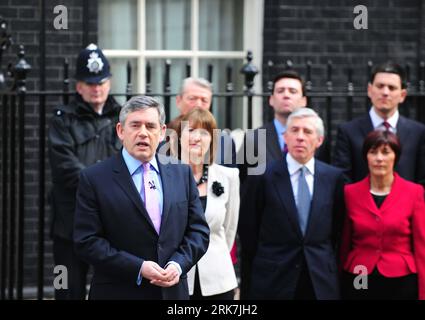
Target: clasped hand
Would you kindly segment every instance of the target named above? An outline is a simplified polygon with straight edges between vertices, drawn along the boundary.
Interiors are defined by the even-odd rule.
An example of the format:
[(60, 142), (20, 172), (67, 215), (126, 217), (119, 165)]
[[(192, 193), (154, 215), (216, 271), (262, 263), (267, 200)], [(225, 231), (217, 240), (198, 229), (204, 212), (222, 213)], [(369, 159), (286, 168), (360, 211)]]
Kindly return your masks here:
[(164, 269), (157, 264), (156, 262), (152, 261), (145, 261), (142, 266), (141, 272), (143, 278), (149, 279), (151, 284), (162, 287), (170, 287), (178, 283), (180, 276), (178, 271), (175, 265), (170, 264)]

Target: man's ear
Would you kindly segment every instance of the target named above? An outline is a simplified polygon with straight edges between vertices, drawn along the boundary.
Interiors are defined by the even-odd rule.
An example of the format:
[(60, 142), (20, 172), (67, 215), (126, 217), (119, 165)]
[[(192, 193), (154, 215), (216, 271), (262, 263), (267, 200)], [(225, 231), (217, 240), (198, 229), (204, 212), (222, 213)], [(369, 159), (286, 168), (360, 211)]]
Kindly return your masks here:
[(273, 95), (271, 95), (268, 100), (268, 102), (269, 106), (273, 108), (274, 110), (273, 101), (272, 103), (273, 97)]
[(369, 99), (370, 97), (371, 99), (371, 95), (372, 85), (371, 83), (368, 83), (367, 91)]
[(76, 90), (81, 96), (81, 89), (82, 83), (81, 81), (77, 81), (76, 86)]
[(307, 107), (307, 97), (305, 96), (304, 95), (301, 99), (301, 104), (303, 104), (299, 107)]
[(324, 140), (324, 136), (319, 136), (318, 139), (318, 144), (316, 149), (317, 149), (323, 144)]
[(118, 136), (121, 141), (123, 141), (123, 127), (119, 121), (116, 126), (116, 131)]
[(407, 95), (407, 91), (406, 89), (402, 89), (401, 92), (401, 96), (400, 103), (403, 103)]
[(166, 130), (167, 128), (165, 124), (161, 127), (160, 131), (161, 129), (160, 137), (160, 141), (163, 141), (165, 138), (166, 134)]

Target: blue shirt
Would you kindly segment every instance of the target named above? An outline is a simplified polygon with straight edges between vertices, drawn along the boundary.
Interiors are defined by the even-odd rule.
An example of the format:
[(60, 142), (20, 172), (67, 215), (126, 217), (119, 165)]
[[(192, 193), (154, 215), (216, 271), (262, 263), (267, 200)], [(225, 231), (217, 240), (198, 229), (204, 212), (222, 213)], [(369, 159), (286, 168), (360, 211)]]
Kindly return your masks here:
[[(122, 154), (123, 158), (131, 176), (137, 190), (141, 196), (141, 197), (144, 202), (144, 191), (143, 174), (144, 172), (143, 167), (143, 163), (139, 160), (130, 155), (126, 149), (122, 147)], [(160, 212), (162, 216), (163, 210), (163, 191), (161, 178), (159, 172), (159, 167), (155, 156), (151, 161), (149, 161), (150, 165), (150, 179), (154, 181), (155, 186), (159, 196)], [(137, 285), (140, 286), (142, 279), (141, 272), (142, 266), (141, 266), (138, 273), (136, 281)], [(181, 276), (182, 272), (180, 265), (173, 261), (169, 261), (166, 265), (170, 264), (174, 264), (177, 268)]]
[[(122, 153), (123, 157), (133, 181), (137, 190), (141, 196), (142, 200), (144, 201), (143, 166), (141, 161), (132, 157), (124, 147)], [(154, 156), (150, 162), (150, 180), (153, 180), (157, 190), (159, 198), (160, 212), (162, 216), (163, 210), (163, 191), (162, 184), (159, 172), (159, 167), (157, 161)]]
[(283, 150), (284, 148), (285, 142), (283, 136), (283, 135), (286, 131), (287, 127), (283, 125), (275, 118), (274, 118), (273, 122), (275, 127), (278, 138), (280, 149)]

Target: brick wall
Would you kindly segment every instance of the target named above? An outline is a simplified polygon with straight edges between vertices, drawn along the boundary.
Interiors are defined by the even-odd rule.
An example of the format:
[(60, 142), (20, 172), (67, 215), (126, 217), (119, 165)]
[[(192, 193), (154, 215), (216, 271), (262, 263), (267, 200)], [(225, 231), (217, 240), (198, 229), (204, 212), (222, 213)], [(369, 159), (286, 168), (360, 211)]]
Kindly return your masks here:
[[(354, 69), (354, 89), (366, 88), (366, 64), (368, 60), (379, 62), (390, 58), (414, 66), (425, 53), (425, 36), (424, 27), (425, 7), (420, 0), (364, 0), (357, 3), (350, 0), (333, 1), (329, 0), (265, 0), (263, 71), (264, 83), (268, 80), (267, 75), (275, 72), (285, 60), (290, 59), (303, 73), (306, 60), (311, 60), (313, 64), (312, 77), (314, 87), (326, 85), (326, 62), (331, 59), (336, 69), (333, 74), (334, 86), (346, 86), (346, 68), (351, 65)], [(46, 90), (60, 90), (62, 86), (62, 64), (65, 57), (70, 62), (70, 75), (72, 79), (76, 54), (83, 46), (83, 0), (46, 0)], [(6, 19), (15, 44), (3, 55), (2, 71), (9, 62), (16, 63), (17, 44), (25, 44), (26, 58), (33, 68), (28, 77), (27, 85), (28, 91), (41, 90), (39, 78), (40, 52), (40, 32), (41, 22), (40, 1), (30, 0), (2, 0), (0, 4), (0, 14)], [(26, 131), (27, 137), (25, 163), (27, 177), (25, 188), (25, 218), (26, 236), (25, 240), (24, 285), (34, 285), (36, 280), (37, 224), (38, 200), (37, 196), (38, 182), (38, 124), (39, 116), (38, 101), (28, 96), (29, 103), (26, 107)], [(356, 30), (353, 25), (354, 18), (353, 7), (359, 3), (368, 7), (368, 30)], [(53, 26), (54, 15), (53, 8), (57, 5), (67, 6), (69, 19), (68, 30), (56, 30)], [(88, 42), (97, 42), (97, 1), (89, 1), (89, 29)], [(53, 275), (51, 247), (46, 228), (46, 254), (45, 283), (51, 286)], [(336, 117), (333, 129), (344, 117), (344, 101), (334, 101), (335, 105), (343, 107), (335, 112)], [(47, 99), (47, 108), (46, 117), (49, 118), (53, 106), (60, 102), (60, 98)], [(355, 113), (364, 112), (365, 100), (355, 101)], [(47, 190), (50, 184), (49, 166), (46, 158), (46, 172)], [(312, 101), (322, 109), (325, 104), (324, 99)], [(273, 61), (276, 67), (268, 71), (266, 65), (269, 60)], [(416, 81), (416, 72), (412, 72), (412, 80)], [(46, 226), (49, 226), (48, 215), (47, 211)], [(71, 82), (70, 89), (75, 85)]]
[[(421, 0), (370, 0), (358, 1), (344, 0), (338, 1), (324, 0), (320, 1), (306, 0), (265, 0), (264, 49), (263, 56), (264, 82), (268, 81), (266, 69), (269, 60), (274, 62), (274, 67), (269, 69), (269, 74), (273, 74), (282, 67), (283, 63), (289, 59), (300, 72), (305, 73), (305, 64), (308, 59), (313, 63), (312, 78), (313, 87), (326, 87), (326, 62), (331, 59), (333, 66), (333, 87), (346, 87), (347, 81), (347, 69), (350, 65), (354, 69), (353, 80), (355, 90), (365, 90), (367, 82), (367, 64), (368, 60), (378, 63), (391, 59), (404, 65), (408, 64), (412, 67), (411, 78), (414, 85), (417, 78), (417, 64), (419, 59), (424, 58), (424, 29), (423, 20), (425, 16), (425, 9)], [(362, 4), (368, 8), (368, 29), (355, 30), (353, 23), (354, 19), (358, 14), (353, 13), (354, 6)], [(332, 127), (334, 133), (337, 124), (341, 122), (346, 116), (344, 101), (334, 101), (335, 115)], [(365, 99), (357, 99), (354, 104), (354, 115), (365, 112)], [(317, 99), (313, 101), (314, 107), (323, 110), (326, 102), (324, 99)]]
[[(63, 62), (65, 58), (69, 60), (69, 77), (73, 78), (76, 55), (83, 46), (83, 0), (64, 0), (60, 1), (46, 0), (45, 5), (45, 34), (46, 48), (45, 67), (46, 79), (45, 90), (61, 90), (63, 85)], [(25, 153), (25, 207), (24, 278), (24, 286), (34, 286), (37, 279), (37, 253), (38, 193), (39, 176), (38, 169), (38, 152), (39, 130), (38, 123), (40, 115), (38, 98), (27, 96), (25, 127), (26, 140)], [(40, 78), (40, 55), (41, 1), (27, 0), (5, 0), (0, 3), (0, 14), (8, 24), (8, 30), (12, 36), (14, 43), (3, 56), (2, 68), (4, 72), (8, 63), (17, 64), (17, 49), (20, 44), (25, 46), (25, 59), (33, 67), (27, 78), (27, 91), (37, 91), (42, 89)], [(53, 261), (49, 233), (50, 215), (46, 197), (46, 231), (45, 266), (44, 270), (45, 278), (45, 284), (50, 286), (53, 282)], [(88, 38), (89, 42), (96, 42), (97, 36), (97, 1), (89, 1), (89, 31)], [(68, 10), (68, 30), (55, 30), (53, 22), (57, 14), (52, 11), (56, 5), (66, 6)], [(46, 112), (45, 116), (48, 122), (53, 107), (62, 101), (59, 97), (49, 97), (46, 102)], [(50, 189), (50, 170), (47, 156), (45, 160), (46, 171), (46, 190)], [(71, 81), (70, 90), (72, 91), (75, 83)]]

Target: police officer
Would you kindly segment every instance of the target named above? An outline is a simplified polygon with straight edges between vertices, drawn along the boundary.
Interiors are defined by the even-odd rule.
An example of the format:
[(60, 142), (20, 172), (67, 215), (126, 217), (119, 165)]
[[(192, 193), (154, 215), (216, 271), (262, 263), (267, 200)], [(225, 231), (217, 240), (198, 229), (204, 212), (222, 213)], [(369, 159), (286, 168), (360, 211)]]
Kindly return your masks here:
[(55, 298), (60, 300), (77, 299), (84, 299), (86, 295), (86, 280), (88, 269), (88, 265), (78, 259), (74, 253), (72, 238), (76, 191), (81, 170), (112, 155), (120, 149), (121, 144), (116, 135), (115, 126), (118, 121), (120, 107), (114, 99), (109, 94), (111, 82), (110, 64), (100, 49), (95, 44), (91, 44), (81, 51), (76, 61), (76, 98), (68, 105), (63, 105), (54, 109), (54, 114), (50, 123), (48, 136), (49, 144), (49, 156), (52, 174), (53, 186), (50, 199), (53, 217), (51, 233), (53, 241), (53, 251), (55, 265), (64, 265), (67, 269), (68, 289), (62, 288), (55, 288)]

